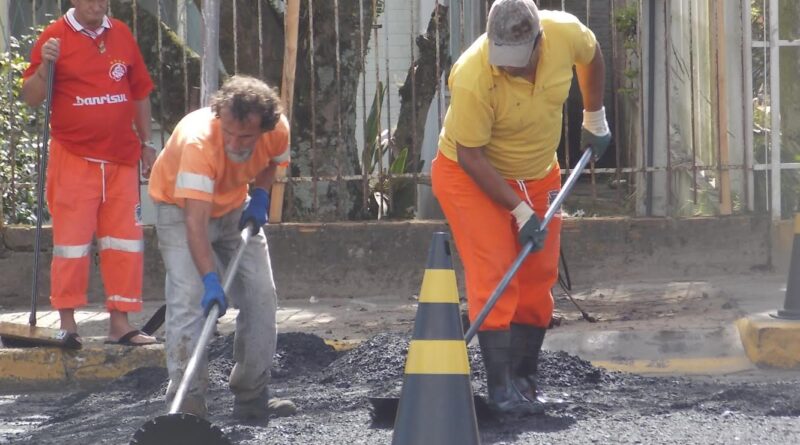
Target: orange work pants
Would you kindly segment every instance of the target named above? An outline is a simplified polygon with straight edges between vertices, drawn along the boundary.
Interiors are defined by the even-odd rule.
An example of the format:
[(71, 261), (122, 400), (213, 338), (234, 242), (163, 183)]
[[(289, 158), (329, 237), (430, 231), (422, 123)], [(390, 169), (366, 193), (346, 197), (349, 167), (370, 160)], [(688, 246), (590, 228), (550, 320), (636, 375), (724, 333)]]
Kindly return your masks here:
[(138, 169), (134, 166), (90, 161), (69, 152), (53, 139), (47, 173), (47, 200), (52, 219), (53, 243), (53, 257), (51, 267), (51, 304), (56, 309), (70, 309), (87, 304), (87, 294), (92, 236), (96, 233), (100, 259), (100, 269), (106, 293), (106, 306), (109, 311), (134, 312), (141, 310), (141, 296), (143, 269), (143, 238), (139, 218)]
[[(439, 153), (432, 163), (432, 180), (433, 192), (441, 206), (452, 231), (455, 243), (465, 271), (469, 318), (473, 322), (521, 250), (516, 224), (510, 211), (491, 200), (458, 164)], [(561, 222), (561, 213), (557, 212), (547, 226), (548, 234), (543, 249), (527, 257), (483, 323), (480, 330), (508, 330), (511, 323), (548, 328), (553, 312), (553, 300), (551, 289), (557, 279)], [(543, 218), (551, 200), (555, 198), (561, 186), (560, 169), (554, 168), (547, 176), (539, 180), (520, 181), (508, 180), (509, 184), (521, 198), (529, 203), (539, 218)]]

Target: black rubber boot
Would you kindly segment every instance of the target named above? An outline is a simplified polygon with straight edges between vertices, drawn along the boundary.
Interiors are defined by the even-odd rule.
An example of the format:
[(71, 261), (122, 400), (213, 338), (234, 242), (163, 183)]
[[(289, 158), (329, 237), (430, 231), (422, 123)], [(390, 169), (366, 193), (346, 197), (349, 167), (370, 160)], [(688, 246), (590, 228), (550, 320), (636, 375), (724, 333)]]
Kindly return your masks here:
[(523, 415), (538, 414), (543, 412), (543, 405), (537, 401), (530, 401), (517, 391), (511, 381), (511, 360), (510, 351), (511, 331), (479, 331), (478, 336), (487, 376), (488, 406), (497, 415)]
[(540, 352), (546, 332), (545, 328), (527, 325), (511, 324), (511, 371), (513, 384), (516, 388), (528, 401), (537, 402), (537, 385), (538, 361)]

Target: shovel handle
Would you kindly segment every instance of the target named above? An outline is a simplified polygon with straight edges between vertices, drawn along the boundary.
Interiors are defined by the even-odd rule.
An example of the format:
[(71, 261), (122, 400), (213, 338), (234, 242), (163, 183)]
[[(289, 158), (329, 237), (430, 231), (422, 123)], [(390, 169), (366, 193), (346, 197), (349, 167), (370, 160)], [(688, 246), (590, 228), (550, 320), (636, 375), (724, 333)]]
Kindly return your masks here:
[(34, 258), (33, 273), (31, 293), (31, 307), (29, 321), (29, 326), (36, 326), (37, 322), (37, 305), (40, 250), (44, 201), (44, 183), (47, 167), (47, 160), (49, 139), (50, 121), (50, 114), (52, 98), (52, 89), (54, 78), (55, 62), (51, 61), (48, 65), (46, 83), (46, 90), (42, 150), (39, 157), (39, 162), (37, 180), (36, 222), (34, 246)]
[[(528, 241), (524, 246), (511, 266), (505, 274), (476, 318), (465, 335), (465, 341), (467, 345), (476, 334), (485, 319), (505, 290), (507, 286), (533, 248), (533, 241)], [(590, 160), (592, 155), (592, 150), (590, 146), (584, 153), (567, 179), (556, 197), (547, 210), (544, 218), (540, 225), (540, 230), (544, 230), (547, 226), (552, 218), (559, 209), (563, 201), (573, 187), (581, 173)]]
[[(191, 357), (187, 365), (176, 393), (170, 406), (169, 414), (173, 414), (178, 412), (192, 382), (196, 376), (201, 358), (205, 354), (207, 346), (214, 331), (217, 320), (219, 316), (219, 304), (214, 304), (208, 313), (199, 338), (196, 344)], [(253, 232), (248, 225), (241, 233), (241, 243), (234, 255), (227, 268), (223, 280), (223, 291), (227, 295), (241, 259), (245, 251), (250, 238)]]

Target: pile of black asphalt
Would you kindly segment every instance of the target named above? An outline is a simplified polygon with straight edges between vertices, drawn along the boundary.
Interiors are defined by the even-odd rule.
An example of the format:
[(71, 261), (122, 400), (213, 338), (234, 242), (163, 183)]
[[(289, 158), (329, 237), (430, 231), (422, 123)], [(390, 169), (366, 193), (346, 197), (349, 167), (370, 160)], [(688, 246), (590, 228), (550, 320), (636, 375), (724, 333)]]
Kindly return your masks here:
[[(482, 444), (581, 443), (656, 443), (673, 444), (760, 443), (775, 444), (800, 443), (800, 392), (797, 379), (772, 379), (766, 383), (755, 377), (715, 378), (648, 377), (607, 371), (564, 352), (542, 351), (540, 383), (547, 408), (547, 414), (519, 419), (478, 418)], [(232, 365), (233, 336), (217, 336), (209, 347), (209, 419), (236, 444), (382, 444), (391, 442), (391, 422), (388, 426), (372, 422), (369, 397), (400, 395), (409, 335), (380, 333), (347, 352), (337, 352), (317, 336), (300, 333), (280, 333), (270, 389), (276, 396), (293, 399), (301, 410), (294, 416), (253, 424), (240, 424), (231, 417), (233, 398), (226, 384)], [(100, 387), (23, 394), (0, 407), (0, 425), (17, 425), (14, 432), (1, 439), (0, 443), (17, 443), (75, 445), (127, 443), (141, 425), (168, 410), (163, 400), (168, 377), (164, 368), (142, 368)], [(485, 395), (484, 371), (478, 348), (469, 349), (474, 394)]]

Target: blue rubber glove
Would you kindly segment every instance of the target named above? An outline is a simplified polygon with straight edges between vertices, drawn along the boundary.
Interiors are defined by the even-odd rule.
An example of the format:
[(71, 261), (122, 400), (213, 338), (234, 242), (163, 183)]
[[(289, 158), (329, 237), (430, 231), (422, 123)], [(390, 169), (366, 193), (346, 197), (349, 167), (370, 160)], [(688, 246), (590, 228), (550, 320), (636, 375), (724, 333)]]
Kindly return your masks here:
[(219, 305), (219, 317), (222, 317), (225, 313), (227, 309), (227, 302), (224, 293), (224, 291), (220, 283), (219, 278), (216, 272), (208, 272), (203, 278), (203, 282), (205, 290), (201, 301), (201, 305), (204, 311), (204, 316), (208, 316), (209, 312), (215, 303)]
[(239, 224), (239, 231), (243, 230), (248, 224), (253, 224), (253, 234), (258, 233), (262, 226), (268, 222), (268, 211), (270, 203), (270, 196), (268, 192), (261, 188), (256, 188), (252, 191), (250, 201), (242, 213)]

